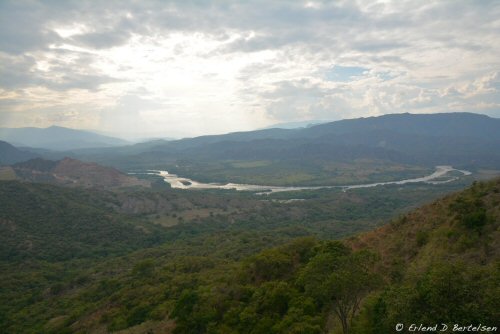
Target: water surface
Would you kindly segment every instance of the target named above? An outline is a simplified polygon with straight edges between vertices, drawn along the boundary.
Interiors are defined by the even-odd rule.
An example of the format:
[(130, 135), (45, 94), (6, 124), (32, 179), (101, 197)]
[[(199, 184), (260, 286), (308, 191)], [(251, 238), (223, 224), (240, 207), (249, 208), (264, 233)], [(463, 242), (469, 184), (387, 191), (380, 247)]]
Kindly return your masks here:
[(204, 183), (170, 173), (164, 170), (150, 170), (146, 172), (130, 174), (152, 174), (161, 176), (165, 182), (169, 183), (172, 188), (185, 189), (221, 189), (241, 191), (250, 191), (264, 193), (271, 193), (288, 191), (311, 190), (330, 188), (339, 188), (345, 191), (350, 189), (367, 188), (386, 185), (402, 185), (412, 183), (416, 183), (439, 184), (451, 182), (456, 180), (460, 177), (448, 175), (453, 171), (460, 172), (463, 176), (471, 175), (470, 171), (456, 169), (451, 166), (436, 166), (436, 170), (432, 174), (422, 177), (410, 179), (405, 179), (397, 181), (380, 182), (374, 183), (333, 186), (329, 185), (319, 186), (272, 186), (247, 184), (229, 183), (225, 184), (219, 183)]

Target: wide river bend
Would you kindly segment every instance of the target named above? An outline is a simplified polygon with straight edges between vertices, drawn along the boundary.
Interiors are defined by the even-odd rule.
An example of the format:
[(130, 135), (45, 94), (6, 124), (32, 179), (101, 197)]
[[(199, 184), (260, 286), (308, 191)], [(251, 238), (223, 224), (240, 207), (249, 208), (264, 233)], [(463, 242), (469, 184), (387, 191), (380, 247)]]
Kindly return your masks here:
[(423, 177), (396, 181), (381, 182), (364, 184), (332, 186), (327, 185), (323, 186), (273, 186), (231, 183), (224, 184), (218, 183), (204, 183), (170, 173), (164, 170), (149, 170), (145, 172), (129, 173), (132, 174), (152, 174), (161, 176), (165, 182), (169, 183), (172, 188), (185, 189), (220, 189), (258, 192), (263, 194), (288, 191), (311, 190), (330, 188), (339, 188), (345, 191), (350, 189), (367, 188), (385, 185), (402, 185), (412, 183), (417, 183), (438, 184), (451, 182), (459, 178), (448, 174), (454, 171), (459, 172), (466, 176), (472, 174), (469, 171), (456, 169), (451, 166), (436, 166), (435, 171), (431, 174)]

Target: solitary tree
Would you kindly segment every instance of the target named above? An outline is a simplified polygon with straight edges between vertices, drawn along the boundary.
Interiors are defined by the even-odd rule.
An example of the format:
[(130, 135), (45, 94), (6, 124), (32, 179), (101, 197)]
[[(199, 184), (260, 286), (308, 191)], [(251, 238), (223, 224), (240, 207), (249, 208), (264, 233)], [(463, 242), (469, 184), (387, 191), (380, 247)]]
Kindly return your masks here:
[(348, 334), (354, 317), (358, 311), (362, 300), (371, 291), (377, 286), (380, 280), (379, 276), (371, 272), (370, 267), (375, 257), (371, 254), (366, 252), (358, 252), (345, 255), (340, 255), (333, 253), (325, 253), (319, 254), (311, 260), (302, 273), (300, 280), (307, 294), (314, 298), (321, 306), (330, 308), (336, 315), (341, 323), (344, 334)]

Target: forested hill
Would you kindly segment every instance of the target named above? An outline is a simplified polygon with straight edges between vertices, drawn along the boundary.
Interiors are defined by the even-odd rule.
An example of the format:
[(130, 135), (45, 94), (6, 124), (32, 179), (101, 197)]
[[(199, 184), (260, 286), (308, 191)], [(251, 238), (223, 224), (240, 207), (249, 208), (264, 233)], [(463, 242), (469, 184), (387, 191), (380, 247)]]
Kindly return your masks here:
[[(397, 114), (337, 121), (299, 129), (271, 129), (192, 138), (146, 145), (124, 147), (117, 150), (87, 150), (71, 152), (73, 157), (103, 163), (121, 168), (167, 168), (187, 177), (200, 177), (207, 181), (250, 183), (259, 175), (268, 174), (270, 182), (279, 178), (276, 169), (295, 176), (299, 174), (310, 174), (308, 182), (326, 178), (325, 165), (344, 163), (348, 164), (358, 161), (382, 161), (394, 166), (399, 164), (433, 167), (437, 165), (452, 165), (465, 169), (483, 168), (500, 169), (500, 120), (483, 115), (468, 113), (446, 113), (442, 114)], [(246, 168), (242, 173), (249, 176), (240, 179), (224, 175), (242, 174), (241, 170), (232, 172), (230, 164), (235, 161), (251, 162), (259, 164), (255, 169)]]
[(37, 154), (21, 150), (6, 142), (0, 140), (0, 165), (7, 165), (19, 162), (28, 160), (37, 157)]
[[(396, 323), (443, 323), (450, 324), (498, 326), (500, 317), (500, 222), (500, 178), (493, 181), (476, 183), (469, 188), (459, 193), (450, 195), (394, 220), (381, 228), (347, 240), (346, 244), (356, 250), (370, 250), (379, 256), (378, 271), (383, 273), (388, 284), (381, 292), (368, 299), (364, 310), (356, 323), (360, 333), (389, 333)], [(372, 331), (361, 331), (362, 327), (372, 328)]]
[(56, 261), (80, 258), (106, 257), (115, 254), (124, 254), (132, 250), (142, 248), (159, 242), (161, 229), (157, 226), (144, 224), (132, 224), (131, 220), (112, 209), (112, 205), (116, 200), (114, 194), (78, 189), (68, 189), (45, 184), (35, 184), (16, 181), (0, 182), (0, 261), (17, 262), (17, 261), (39, 259), (47, 261)]
[[(130, 333), (322, 333), (392, 333), (397, 323), (452, 324), (495, 326), (499, 318), (500, 240), (500, 179), (491, 182), (477, 183), (464, 191), (448, 196), (393, 220), (382, 228), (341, 241), (320, 240), (310, 237), (295, 239), (278, 247), (259, 251), (262, 245), (275, 243), (273, 236), (242, 229), (225, 229), (235, 223), (181, 224), (176, 233), (160, 246), (149, 247), (117, 257), (89, 260), (82, 267), (80, 260), (60, 263), (37, 262), (33, 259), (22, 264), (23, 271), (13, 273), (11, 264), (0, 262), (3, 285), (0, 297), (5, 301), (0, 309), (0, 327), (4, 332), (27, 333), (32, 332), (65, 333), (81, 332), (98, 333), (126, 331)], [(99, 197), (78, 197), (83, 190), (65, 189), (63, 206), (55, 203), (47, 207), (48, 219), (56, 221), (60, 212), (89, 208), (89, 213), (76, 222), (85, 229), (89, 223), (95, 224), (97, 237), (106, 235), (113, 223), (125, 228), (116, 236), (117, 246), (132, 227), (113, 220), (116, 214), (99, 208)], [(26, 185), (15, 191), (21, 197), (11, 199), (12, 209), (1, 207), (6, 211), (2, 225), (6, 232), (19, 230), (30, 221), (36, 221), (41, 231), (47, 226), (45, 222), (23, 216), (21, 204), (32, 208), (43, 203), (35, 200), (43, 194), (53, 198), (56, 187), (36, 185), (33, 189)], [(273, 231), (274, 238), (283, 237), (292, 228)], [(74, 225), (72, 221), (56, 223), (65, 239), (64, 224)], [(197, 233), (209, 227), (214, 233)], [(132, 239), (141, 242), (141, 232)], [(68, 241), (78, 240), (77, 236), (69, 235)], [(94, 222), (91, 215), (103, 216)], [(14, 188), (14, 181), (3, 185)], [(152, 228), (136, 226), (139, 231)], [(224, 220), (218, 214), (213, 220)], [(273, 216), (269, 207), (265, 212)], [(105, 243), (101, 249), (111, 246)], [(34, 286), (33, 277), (38, 277)]]
[(375, 250), (381, 254), (385, 264), (388, 265), (396, 259), (407, 264), (417, 262), (421, 265), (426, 265), (439, 258), (444, 259), (469, 261), (485, 264), (500, 259), (500, 185), (500, 179), (487, 182), (474, 182), (472, 186), (458, 193), (448, 195), (444, 198), (424, 206), (401, 217), (382, 227), (347, 240), (348, 244), (357, 249), (368, 249)]
[(199, 328), (201, 333), (207, 331), (241, 333), (323, 333), (326, 329), (336, 333), (392, 333), (396, 324), (447, 324), (451, 330), (456, 323), (462, 326), (474, 325), (497, 326), (500, 313), (500, 293), (498, 289), (500, 281), (500, 179), (486, 183), (477, 183), (465, 191), (449, 196), (394, 220), (381, 229), (352, 238), (340, 243), (328, 241), (324, 242), (302, 239), (281, 247), (263, 252), (239, 264), (232, 277), (220, 283), (201, 284), (199, 288), (186, 290), (176, 302), (173, 313), (177, 320), (177, 333), (190, 333), (189, 328)]
[(67, 158), (57, 161), (47, 160), (38, 158), (14, 164), (12, 167), (19, 179), (37, 182), (42, 182), (68, 186), (74, 186), (100, 188), (107, 189), (129, 187), (150, 187), (150, 182), (144, 180), (140, 180), (132, 176), (126, 174), (114, 168), (99, 165), (95, 163), (83, 162), (75, 159)]
[(401, 163), (430, 165), (447, 164), (476, 166), (500, 166), (500, 153), (496, 148), (500, 143), (500, 120), (483, 115), (463, 113), (421, 115), (415, 114), (398, 114), (338, 121), (295, 130), (272, 129), (261, 131), (202, 137), (172, 142), (155, 149), (175, 152), (182, 158), (201, 159), (273, 160), (278, 159), (289, 161), (304, 159), (328, 161), (352, 161), (356, 159), (377, 159)]
[(393, 131), (408, 135), (421, 135), (437, 137), (458, 137), (481, 138), (489, 140), (500, 140), (500, 136), (498, 129), (500, 126), (500, 119), (490, 117), (485, 115), (470, 113), (449, 113), (427, 114), (406, 114), (388, 114), (382, 116), (343, 120), (329, 123), (321, 124), (302, 130), (303, 133), (307, 133), (311, 136), (320, 136), (326, 134), (364, 133), (383, 130), (388, 131)]

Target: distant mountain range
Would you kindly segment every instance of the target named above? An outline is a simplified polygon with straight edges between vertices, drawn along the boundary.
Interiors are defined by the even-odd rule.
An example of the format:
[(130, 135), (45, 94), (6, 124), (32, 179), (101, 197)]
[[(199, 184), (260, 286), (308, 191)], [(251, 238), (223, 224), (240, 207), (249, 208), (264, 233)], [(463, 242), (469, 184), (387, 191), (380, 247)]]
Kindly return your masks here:
[[(240, 183), (273, 181), (277, 185), (345, 183), (344, 177), (349, 170), (339, 165), (352, 165), (355, 171), (360, 171), (359, 164), (354, 168), (354, 164), (362, 161), (365, 166), (371, 165), (360, 174), (380, 175), (375, 177), (368, 177), (365, 181), (386, 181), (409, 175), (395, 175), (386, 168), (408, 170), (408, 166), (418, 166), (421, 171), (410, 176), (420, 175), (422, 168), (429, 170), (437, 165), (451, 165), (455, 167), (474, 170), (478, 168), (500, 170), (500, 119), (472, 113), (444, 113), (440, 114), (397, 114), (337, 121), (293, 129), (276, 128), (197, 137), (171, 141), (159, 140), (130, 145), (114, 146), (124, 142), (118, 139), (99, 135), (88, 132), (54, 127), (34, 130), (18, 129), (17, 135), (24, 131), (42, 136), (38, 142), (28, 142), (26, 138), (34, 141), (35, 135), (25, 137), (23, 143), (32, 146), (57, 148), (72, 147), (65, 151), (32, 150), (39, 155), (50, 160), (58, 160), (67, 156), (84, 161), (95, 162), (123, 170), (138, 169), (165, 169), (201, 181), (236, 182)], [(23, 138), (12, 135), (12, 144)], [(349, 181), (357, 180), (358, 176), (353, 174)], [(281, 181), (276, 177), (287, 174)]]
[(273, 129), (208, 137), (201, 137), (188, 140), (173, 142), (163, 147), (176, 149), (190, 146), (191, 152), (184, 154), (192, 156), (216, 157), (220, 159), (288, 159), (319, 158), (327, 160), (347, 160), (366, 157), (410, 163), (437, 164), (438, 163), (500, 165), (500, 120), (481, 115), (466, 113), (450, 113), (446, 114), (414, 115), (410, 114), (397, 114), (332, 122), (304, 128), (289, 130)]
[(432, 166), (440, 164), (450, 164), (458, 166), (500, 168), (500, 120), (483, 115), (468, 113), (444, 113), (442, 114), (395, 114), (373, 117), (338, 121), (297, 129), (280, 129), (276, 128), (199, 137), (166, 142), (147, 143), (121, 148), (117, 150), (87, 150), (75, 153), (75, 157), (126, 167), (155, 165), (184, 160), (200, 161), (243, 160), (318, 161), (348, 162), (358, 159), (376, 159), (398, 163)]
[(278, 128), (283, 129), (293, 129), (311, 127), (315, 125), (316, 125), (329, 122), (330, 121), (320, 120), (306, 120), (308, 121), (303, 121), (289, 122), (279, 123), (268, 126), (263, 129), (267, 129)]
[(60, 151), (87, 148), (121, 146), (131, 144), (124, 140), (112, 137), (102, 135), (89, 131), (72, 129), (56, 126), (52, 126), (47, 128), (37, 128), (33, 127), (17, 128), (0, 128), (0, 139), (17, 146), (26, 147), (40, 148)]
[(19, 162), (28, 160), (37, 157), (37, 154), (30, 152), (21, 150), (6, 142), (0, 140), (0, 165), (7, 165)]

